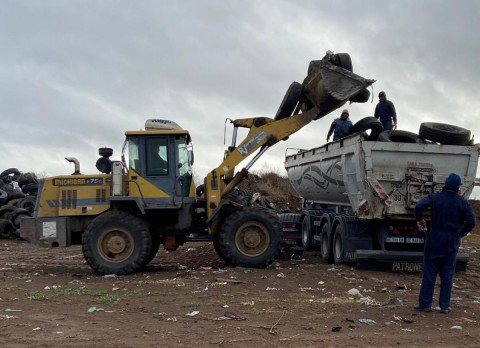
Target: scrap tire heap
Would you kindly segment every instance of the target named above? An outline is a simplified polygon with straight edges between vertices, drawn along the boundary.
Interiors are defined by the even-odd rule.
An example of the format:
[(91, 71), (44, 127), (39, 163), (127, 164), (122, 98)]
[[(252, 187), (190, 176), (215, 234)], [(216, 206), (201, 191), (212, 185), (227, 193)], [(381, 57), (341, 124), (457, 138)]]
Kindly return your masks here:
[(38, 180), (34, 174), (30, 173), (22, 173), (16, 168), (9, 168), (0, 173), (0, 239), (8, 239), (19, 238), (18, 231), (20, 227), (21, 218), (25, 216), (33, 216), (35, 206), (38, 187)]

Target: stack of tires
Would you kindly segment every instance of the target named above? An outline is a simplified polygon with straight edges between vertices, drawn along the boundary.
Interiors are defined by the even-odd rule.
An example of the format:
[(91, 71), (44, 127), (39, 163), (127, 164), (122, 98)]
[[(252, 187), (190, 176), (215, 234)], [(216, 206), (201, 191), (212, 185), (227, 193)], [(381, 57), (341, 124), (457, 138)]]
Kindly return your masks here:
[(32, 216), (35, 206), (38, 187), (38, 181), (35, 175), (30, 173), (23, 174), (16, 168), (10, 168), (0, 173), (0, 238), (5, 239), (16, 238), (20, 237), (17, 232), (20, 227), (20, 223), (21, 217), (28, 216)]
[(349, 134), (363, 133), (366, 140), (373, 141), (393, 142), (412, 143), (434, 143), (448, 145), (469, 145), (472, 143), (470, 130), (453, 125), (441, 123), (427, 122), (421, 123), (418, 134), (412, 132), (401, 130), (392, 130), (384, 131), (381, 123), (374, 117), (365, 117), (353, 125), (350, 130)]

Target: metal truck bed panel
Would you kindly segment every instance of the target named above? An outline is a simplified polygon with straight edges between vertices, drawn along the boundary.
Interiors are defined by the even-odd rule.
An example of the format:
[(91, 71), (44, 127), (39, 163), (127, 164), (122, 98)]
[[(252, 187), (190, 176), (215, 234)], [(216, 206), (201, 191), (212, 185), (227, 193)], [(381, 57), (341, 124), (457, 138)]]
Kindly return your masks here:
[(467, 199), (474, 188), (479, 152), (479, 145), (465, 146), (431, 144), (419, 144), (392, 142), (366, 141), (357, 134), (323, 146), (286, 156), (285, 165), (290, 181), (295, 189), (304, 200), (329, 205), (349, 207), (352, 213), (364, 208), (362, 217), (366, 218), (401, 217), (412, 216), (412, 209), (418, 200), (430, 193), (441, 190), (444, 180), (449, 173), (456, 172), (462, 177), (462, 192)]

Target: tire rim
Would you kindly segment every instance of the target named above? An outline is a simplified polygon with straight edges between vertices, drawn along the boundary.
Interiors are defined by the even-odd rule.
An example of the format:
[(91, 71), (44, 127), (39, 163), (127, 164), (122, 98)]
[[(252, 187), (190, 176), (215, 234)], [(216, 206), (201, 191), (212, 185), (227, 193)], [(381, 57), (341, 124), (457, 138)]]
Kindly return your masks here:
[(135, 242), (130, 234), (122, 230), (111, 230), (103, 233), (98, 240), (98, 244), (97, 245), (99, 253), (103, 258), (111, 262), (121, 262), (129, 258), (133, 253), (135, 246)]
[(238, 250), (243, 254), (250, 257), (256, 257), (261, 255), (268, 249), (270, 242), (270, 236), (267, 228), (262, 224), (255, 222), (250, 222), (241, 226), (238, 230), (235, 237), (235, 244)]

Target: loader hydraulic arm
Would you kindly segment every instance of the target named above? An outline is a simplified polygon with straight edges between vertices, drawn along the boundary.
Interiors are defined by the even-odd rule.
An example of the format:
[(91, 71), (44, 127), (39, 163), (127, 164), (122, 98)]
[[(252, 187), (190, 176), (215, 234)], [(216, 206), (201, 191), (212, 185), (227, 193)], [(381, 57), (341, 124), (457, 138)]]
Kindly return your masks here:
[[(262, 117), (238, 119), (230, 122), (234, 125), (232, 144), (226, 151), (222, 163), (208, 174), (204, 183), (208, 221), (212, 220), (220, 208), (221, 202), (247, 175), (250, 168), (267, 149), (282, 140), (286, 139), (312, 121), (322, 117), (344, 104), (374, 82), (374, 80), (368, 80), (332, 63), (334, 56), (331, 52), (326, 55), (321, 61), (316, 61), (315, 65), (309, 72), (302, 85), (296, 83), (300, 88), (299, 101), (293, 115), (272, 118)], [(244, 140), (237, 146), (235, 145), (238, 127), (250, 129)], [(256, 150), (260, 150), (245, 167), (234, 175), (235, 167), (241, 162), (253, 154)]]

